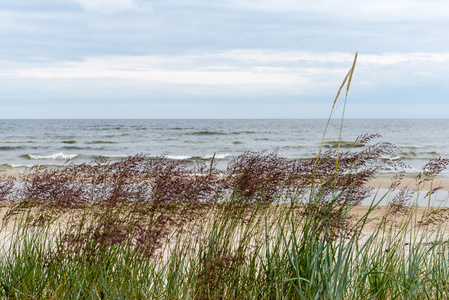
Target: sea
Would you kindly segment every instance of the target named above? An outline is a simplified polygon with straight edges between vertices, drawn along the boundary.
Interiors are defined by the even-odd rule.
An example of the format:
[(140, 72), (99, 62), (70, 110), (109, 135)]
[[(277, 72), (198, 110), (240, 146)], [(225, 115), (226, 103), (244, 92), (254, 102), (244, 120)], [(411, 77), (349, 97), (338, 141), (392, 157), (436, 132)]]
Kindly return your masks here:
[[(214, 119), (170, 120), (166, 119), (154, 120), (119, 119), (33, 120), (15, 120), (0, 120), (0, 172), (11, 172), (21, 171), (38, 164), (42, 166), (57, 167), (72, 163), (89, 163), (101, 157), (116, 161), (135, 154), (144, 154), (150, 157), (163, 155), (170, 159), (183, 160), (188, 165), (192, 165), (199, 161), (210, 162), (214, 154), (219, 168), (224, 170), (231, 160), (247, 151), (277, 151), (280, 156), (292, 159), (312, 158), (317, 156), (326, 126), (327, 120), (309, 119), (284, 119), (280, 120), (268, 119)], [(397, 145), (397, 152), (384, 159), (401, 160), (410, 166), (406, 171), (412, 177), (432, 158), (449, 157), (449, 119), (410, 119), (388, 120), (345, 119), (342, 124), (341, 120), (331, 120), (324, 139), (323, 150), (333, 149), (337, 147), (341, 129), (341, 146), (343, 151), (358, 151), (364, 148), (353, 148), (353, 143), (361, 134), (379, 134), (382, 136), (369, 143), (388, 142)], [(449, 171), (442, 171), (441, 177), (449, 179)]]

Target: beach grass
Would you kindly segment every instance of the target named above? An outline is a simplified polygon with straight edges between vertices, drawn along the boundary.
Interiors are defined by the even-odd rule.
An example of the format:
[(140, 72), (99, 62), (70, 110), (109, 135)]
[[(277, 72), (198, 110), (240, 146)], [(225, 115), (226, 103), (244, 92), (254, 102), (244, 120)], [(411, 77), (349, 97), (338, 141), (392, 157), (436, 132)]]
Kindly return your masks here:
[(76, 212), (79, 223), (64, 214), (44, 224), (32, 224), (29, 211), (17, 216), (9, 230), (3, 229), (0, 267), (2, 273), (0, 285), (2, 297), (24, 299), (72, 298), (87, 299), (336, 299), (359, 299), (363, 297), (382, 299), (447, 299), (449, 291), (447, 283), (449, 253), (447, 224), (448, 210), (435, 208), (418, 214), (418, 207), (390, 207), (381, 209), (374, 204), (353, 214), (354, 206), (333, 206), (342, 193), (335, 193), (331, 202), (320, 206), (290, 203), (270, 204), (256, 203), (241, 205), (231, 199), (213, 205), (209, 204), (196, 208), (194, 216), (181, 221), (178, 209), (165, 207), (157, 213), (173, 219), (162, 226), (156, 215), (142, 236), (139, 231), (123, 239), (120, 227), (140, 216), (128, 213), (134, 208), (123, 207), (113, 213), (124, 216), (112, 222), (105, 221), (112, 216), (108, 211), (92, 209)]
[[(354, 143), (355, 149), (319, 151), (317, 157), (307, 160), (292, 160), (280, 157), (276, 152), (247, 152), (233, 159), (225, 170), (217, 170), (215, 160), (189, 168), (182, 162), (161, 157), (151, 158), (139, 154), (114, 163), (102, 158), (89, 164), (67, 165), (60, 169), (32, 168), (22, 174), (18, 183), (4, 175), (0, 181), (0, 198), (2, 225), (0, 233), (0, 298), (6, 299), (449, 299), (449, 249), (448, 208), (414, 206), (416, 193), (427, 193), (429, 204), (436, 189), (433, 180), (449, 163), (447, 159), (432, 159), (414, 179), (414, 188), (398, 188), (403, 176), (401, 161), (384, 160), (385, 155), (393, 155), (397, 148), (391, 143), (372, 143), (379, 135), (363, 134)], [(380, 171), (395, 171), (389, 191), (382, 193), (366, 186)], [(355, 68), (355, 60), (334, 101), (331, 116), (340, 93), (346, 84), (346, 98)], [(361, 202), (374, 193), (373, 202), (368, 206), (360, 206)], [(379, 206), (387, 198), (388, 206)], [(431, 184), (428, 193), (423, 188)]]

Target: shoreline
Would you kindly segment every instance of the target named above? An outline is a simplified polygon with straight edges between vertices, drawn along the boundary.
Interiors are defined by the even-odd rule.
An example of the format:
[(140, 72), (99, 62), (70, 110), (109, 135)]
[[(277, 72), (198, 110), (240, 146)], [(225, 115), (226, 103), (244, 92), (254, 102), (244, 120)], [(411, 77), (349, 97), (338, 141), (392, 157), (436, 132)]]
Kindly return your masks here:
[[(432, 181), (423, 183), (419, 186), (418, 186), (416, 181), (412, 178), (404, 178), (400, 183), (395, 189), (417, 189), (425, 191), (429, 191), (431, 189), (437, 189), (443, 191), (449, 191), (449, 178), (436, 178)], [(390, 178), (381, 177), (370, 179), (365, 185), (368, 187), (371, 187), (377, 189), (390, 189), (392, 181)], [(15, 182), (22, 182), (20, 179), (20, 175), (25, 173), (23, 172), (12, 171), (12, 172), (7, 171), (5, 172), (0, 172), (0, 181), (3, 179), (11, 179)]]

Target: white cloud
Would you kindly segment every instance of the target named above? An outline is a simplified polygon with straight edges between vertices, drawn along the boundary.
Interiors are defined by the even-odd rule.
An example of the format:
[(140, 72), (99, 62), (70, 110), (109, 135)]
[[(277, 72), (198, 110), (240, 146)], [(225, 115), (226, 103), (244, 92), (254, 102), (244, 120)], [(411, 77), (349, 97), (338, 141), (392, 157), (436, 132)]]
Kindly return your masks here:
[(402, 63), (411, 62), (449, 62), (449, 53), (385, 53), (380, 55), (361, 55), (364, 63), (386, 65)]
[(339, 63), (344, 62), (348, 62), (353, 60), (353, 54), (334, 52), (319, 53), (306, 51), (287, 51), (265, 50), (233, 50), (231, 51), (215, 54), (206, 54), (205, 57), (212, 57), (222, 59), (229, 59), (243, 61), (266, 63), (271, 62), (282, 62), (305, 61), (325, 63), (328, 62), (335, 62)]
[(131, 10), (144, 10), (152, 8), (147, 4), (138, 3), (134, 0), (73, 0), (78, 3), (87, 11), (97, 12), (102, 13), (111, 13), (120, 11)]
[[(323, 77), (339, 75), (345, 72), (345, 68), (339, 67), (327, 67), (323, 66), (311, 67), (314, 63), (337, 62), (352, 62), (352, 55), (332, 53), (316, 55), (304, 52), (260, 51), (235, 50), (221, 53), (214, 53), (198, 55), (194, 54), (167, 56), (125, 56), (91, 57), (81, 61), (73, 62), (53, 63), (47, 66), (40, 64), (34, 66), (26, 65), (14, 66), (7, 62), (0, 63), (3, 69), (0, 73), (1, 77), (51, 79), (110, 78), (151, 82), (158, 84), (196, 85), (216, 85), (253, 86), (261, 89), (282, 88), (289, 86), (296, 88), (300, 87), (305, 91), (310, 89), (313, 85), (312, 79)], [(303, 63), (309, 61), (309, 66)]]
[(396, 21), (408, 19), (415, 21), (421, 19), (432, 20), (439, 19), (446, 20), (449, 7), (449, 2), (441, 0), (430, 0), (426, 1), (416, 0), (382, 0), (370, 1), (348, 0), (320, 0), (308, 1), (286, 0), (228, 0), (224, 2), (233, 7), (254, 10), (277, 12), (301, 12), (314, 15), (330, 16), (332, 17), (357, 19), (385, 21), (386, 19)]
[[(92, 57), (79, 61), (56, 63), (58, 62), (37, 62), (33, 65), (25, 63), (0, 62), (0, 77), (26, 80), (31, 78), (51, 80), (56, 79), (73, 80), (84, 79), (117, 80), (162, 87), (172, 85), (189, 87), (202, 86), (212, 89), (231, 87), (235, 89), (246, 89), (262, 93), (283, 92), (292, 92), (296, 94), (314, 94), (333, 93), (332, 88), (339, 84), (353, 62), (353, 54), (336, 52), (320, 53), (311, 52), (259, 50), (233, 50), (229, 52), (197, 54), (148, 56), (114, 56)], [(449, 78), (449, 53), (386, 53), (375, 55), (360, 53), (356, 70), (357, 87), (372, 87), (385, 85), (402, 86), (406, 85), (415, 86), (422, 84), (422, 79), (430, 81), (435, 78)]]

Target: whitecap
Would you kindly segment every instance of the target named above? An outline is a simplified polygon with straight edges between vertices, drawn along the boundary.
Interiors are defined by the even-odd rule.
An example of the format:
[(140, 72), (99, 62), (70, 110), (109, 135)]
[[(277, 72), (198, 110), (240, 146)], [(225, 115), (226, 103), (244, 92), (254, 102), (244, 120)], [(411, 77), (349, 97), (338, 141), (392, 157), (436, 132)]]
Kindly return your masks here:
[[(228, 153), (226, 154), (217, 154), (215, 155), (215, 159), (224, 159), (230, 156), (232, 156), (232, 154), (228, 154)], [(214, 156), (212, 155), (206, 155), (201, 157), (204, 159), (210, 159)]]
[(166, 158), (176, 160), (182, 160), (191, 159), (192, 157), (193, 156), (177, 155), (167, 155)]
[(381, 156), (380, 159), (394, 161), (400, 160), (402, 158), (399, 156)]
[(49, 155), (34, 155), (30, 154), (28, 155), (30, 159), (45, 159), (62, 160), (67, 160), (72, 159), (78, 156), (77, 154), (65, 154), (61, 152), (60, 153), (56, 153)]

